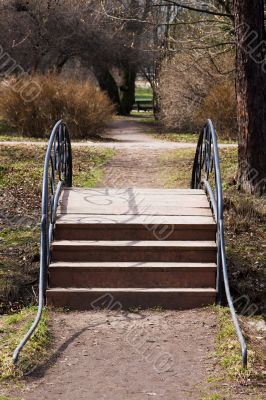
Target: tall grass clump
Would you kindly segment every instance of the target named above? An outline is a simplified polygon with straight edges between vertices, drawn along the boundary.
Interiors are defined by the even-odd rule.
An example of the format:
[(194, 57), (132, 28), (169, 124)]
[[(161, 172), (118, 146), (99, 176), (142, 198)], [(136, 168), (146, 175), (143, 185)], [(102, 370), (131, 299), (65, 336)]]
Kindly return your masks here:
[[(49, 132), (56, 121), (62, 118), (68, 123), (72, 138), (85, 138), (97, 135), (104, 129), (106, 123), (111, 119), (114, 108), (106, 94), (89, 81), (82, 82), (72, 79), (66, 81), (54, 74), (48, 74), (46, 75), (34, 75), (30, 77), (21, 78), (13, 78), (3, 81), (0, 85), (0, 114), (3, 119), (21, 135), (31, 137), (46, 137)], [(19, 86), (27, 85), (29, 79), (41, 88), (39, 95), (34, 98), (25, 100), (21, 95), (21, 91), (16, 90), (19, 81)]]

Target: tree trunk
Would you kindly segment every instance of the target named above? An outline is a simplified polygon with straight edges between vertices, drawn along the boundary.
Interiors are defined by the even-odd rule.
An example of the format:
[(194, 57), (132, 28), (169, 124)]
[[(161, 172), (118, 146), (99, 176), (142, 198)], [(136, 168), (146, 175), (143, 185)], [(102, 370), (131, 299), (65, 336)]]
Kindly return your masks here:
[(239, 163), (238, 180), (241, 188), (247, 192), (261, 195), (266, 193), (266, 62), (265, 57), (266, 53), (264, 19), (264, 0), (234, 0), (235, 27), (237, 47), (236, 72), (236, 80), (238, 123), (239, 137)]
[(117, 109), (119, 112), (120, 106), (120, 100), (118, 87), (115, 80), (109, 71), (110, 70), (103, 70), (96, 67), (95, 66), (94, 71), (95, 75), (97, 79), (101, 89), (106, 92), (109, 97), (114, 104), (117, 105)]
[(129, 65), (125, 65), (123, 69), (124, 71), (124, 82), (123, 86), (120, 87), (120, 114), (125, 116), (129, 115), (133, 108), (135, 101), (135, 90), (136, 74), (137, 76), (135, 67), (133, 67)]

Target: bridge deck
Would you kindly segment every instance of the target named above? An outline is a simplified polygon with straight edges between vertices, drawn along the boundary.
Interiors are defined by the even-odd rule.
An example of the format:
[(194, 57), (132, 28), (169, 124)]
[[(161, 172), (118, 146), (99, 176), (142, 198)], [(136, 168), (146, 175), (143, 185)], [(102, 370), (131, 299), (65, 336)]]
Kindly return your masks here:
[(129, 188), (123, 189), (85, 189), (73, 188), (64, 190), (60, 200), (58, 211), (58, 215), (71, 215), (75, 214), (80, 215), (105, 215), (114, 216), (114, 218), (119, 220), (119, 216), (127, 215), (144, 216), (158, 216), (165, 217), (164, 221), (172, 223), (174, 218), (181, 216), (187, 216), (192, 218), (186, 218), (194, 222), (194, 218), (201, 217), (202, 221), (209, 221), (212, 216), (208, 200), (203, 190), (192, 190), (142, 189), (133, 189)]

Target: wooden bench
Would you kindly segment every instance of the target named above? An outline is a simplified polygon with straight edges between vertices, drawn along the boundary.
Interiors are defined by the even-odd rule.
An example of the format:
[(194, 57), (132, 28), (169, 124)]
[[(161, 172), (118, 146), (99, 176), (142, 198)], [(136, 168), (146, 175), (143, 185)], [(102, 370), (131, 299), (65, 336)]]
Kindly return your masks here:
[(147, 111), (153, 111), (153, 103), (152, 99), (150, 100), (140, 100), (136, 99), (134, 106), (134, 110), (135, 108), (138, 112), (142, 111), (146, 112)]

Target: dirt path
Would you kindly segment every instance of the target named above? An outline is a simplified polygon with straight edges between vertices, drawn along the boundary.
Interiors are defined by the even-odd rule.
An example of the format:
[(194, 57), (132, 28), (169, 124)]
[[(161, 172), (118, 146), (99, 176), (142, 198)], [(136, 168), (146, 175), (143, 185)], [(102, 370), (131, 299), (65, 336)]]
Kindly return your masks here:
[(165, 151), (159, 150), (142, 149), (138, 150), (125, 148), (125, 149), (116, 150), (114, 157), (109, 164), (105, 167), (104, 174), (104, 178), (100, 185), (104, 187), (145, 187), (149, 188), (154, 187), (163, 187), (163, 183), (161, 177), (161, 171), (160, 158)]
[(48, 362), (37, 370), (26, 380), (26, 384), (21, 394), (25, 400), (71, 400), (75, 399), (84, 400), (106, 399), (115, 400), (140, 400), (153, 398), (169, 400), (200, 399), (200, 395), (202, 383), (206, 381), (209, 371), (212, 367), (210, 353), (214, 348), (214, 339), (216, 328), (215, 317), (214, 313), (208, 310), (201, 310), (165, 312), (151, 311), (142, 311), (138, 313), (126, 314), (111, 312), (99, 312), (69, 313), (65, 314), (55, 313), (53, 317), (55, 340), (55, 349)]
[[(200, 400), (207, 384), (207, 379), (214, 367), (213, 353), (216, 330), (216, 315), (211, 309), (201, 309), (188, 311), (142, 311), (138, 313), (127, 314), (104, 311), (98, 311), (78, 313), (53, 313), (54, 344), (49, 360), (26, 379), (22, 389), (14, 391), (13, 395), (20, 396), (25, 400), (76, 400), (141, 400), (153, 398), (168, 400)], [(142, 133), (143, 125), (118, 121), (107, 132), (106, 137), (115, 140), (124, 146), (116, 150), (115, 156), (105, 169), (105, 176), (101, 186), (118, 187), (164, 187), (161, 177), (159, 158), (168, 151), (164, 146), (158, 145), (158, 140)]]
[[(90, 147), (103, 148), (124, 149), (146, 150), (162, 150), (187, 149), (196, 147), (196, 143), (184, 143), (164, 141), (156, 139), (147, 132), (150, 130), (149, 125), (131, 119), (129, 120), (117, 120), (112, 122), (103, 136), (105, 141), (96, 142), (94, 141), (79, 141), (81, 142), (72, 141), (72, 147)], [(21, 141), (0, 141), (0, 146), (14, 146), (19, 145), (42, 146), (46, 146), (48, 141), (37, 141), (23, 140)], [(238, 146), (235, 144), (220, 144), (219, 148), (236, 147)]]
[(107, 187), (139, 187), (156, 188), (164, 187), (165, 183), (162, 177), (162, 168), (166, 175), (173, 168), (173, 164), (163, 165), (168, 163), (162, 163), (162, 157), (166, 156), (170, 150), (178, 149), (195, 148), (195, 144), (163, 142), (156, 139), (151, 135), (143, 133), (148, 130), (147, 126), (139, 122), (119, 120), (114, 122), (110, 127), (104, 136), (108, 139), (117, 141), (112, 144), (115, 146), (115, 155), (111, 161), (106, 167), (104, 171), (104, 178), (100, 186)]

